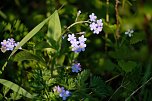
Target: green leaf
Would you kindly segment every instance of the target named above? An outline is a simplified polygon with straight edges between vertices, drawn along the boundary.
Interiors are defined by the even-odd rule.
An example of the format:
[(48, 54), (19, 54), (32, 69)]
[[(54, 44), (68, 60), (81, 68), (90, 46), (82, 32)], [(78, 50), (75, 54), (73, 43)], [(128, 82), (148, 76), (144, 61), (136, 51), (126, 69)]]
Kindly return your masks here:
[(89, 101), (89, 98), (85, 98), (84, 101)]
[(3, 87), (3, 94), (4, 96), (8, 93), (10, 89), (8, 87), (4, 86)]
[(24, 89), (16, 84), (10, 81), (4, 79), (0, 79), (0, 83), (7, 87), (11, 89), (15, 92), (20, 94), (28, 98), (33, 98), (33, 96), (28, 92)]
[[(49, 20), (52, 16), (52, 15), (44, 20), (33, 29), (25, 36), (15, 48), (10, 55), (8, 59), (9, 60), (10, 59), (12, 55), (14, 55), (17, 50), (21, 47), (28, 41), (41, 29)], [(6, 61), (2, 68), (3, 71), (6, 66), (7, 64), (7, 61)]]
[(19, 45), (17, 45), (10, 55), (9, 58), (13, 55), (14, 55), (15, 52), (28, 41), (42, 28), (49, 20), (52, 16), (49, 17), (43, 21), (39, 24), (33, 29), (20, 41)]
[(44, 41), (39, 43), (35, 46), (36, 51), (37, 50), (41, 50), (45, 48), (54, 48), (48, 44), (48, 43)]
[(126, 46), (124, 45), (123, 45), (119, 48), (117, 48), (113, 51), (109, 51), (108, 53), (110, 56), (111, 57), (115, 59), (127, 59), (131, 57), (132, 50)]
[(59, 16), (57, 11), (55, 11), (52, 15), (52, 16), (49, 21), (48, 28), (47, 37), (50, 43), (53, 44), (52, 41), (53, 40), (56, 42), (58, 42), (61, 37), (61, 26)]
[(17, 53), (14, 58), (14, 61), (18, 61), (29, 60), (34, 60), (38, 61), (38, 62), (43, 64), (45, 67), (45, 61), (39, 57), (35, 55), (30, 52), (26, 51), (22, 51), (18, 53)]
[(75, 90), (76, 88), (75, 89), (76, 86), (73, 78), (69, 78), (68, 81), (68, 89), (71, 90)]
[(126, 72), (127, 73), (132, 71), (137, 65), (137, 63), (132, 61), (125, 62), (124, 60), (119, 60), (121, 61), (118, 61), (119, 66), (123, 69), (122, 70)]
[(144, 40), (145, 40), (145, 34), (143, 33), (133, 33), (133, 35), (130, 40), (130, 44), (135, 44)]
[(22, 96), (19, 94), (15, 92), (14, 92), (10, 94), (11, 99), (13, 100), (17, 100), (21, 99)]
[(58, 57), (56, 61), (58, 65), (63, 65), (65, 59), (65, 55), (62, 55)]
[(103, 29), (105, 33), (111, 34), (116, 32), (116, 24), (112, 25), (111, 25), (107, 23), (103, 20), (104, 25)]
[(98, 96), (100, 97), (104, 97), (108, 95), (109, 95), (110, 91), (110, 89), (108, 89), (108, 85), (107, 87), (105, 83), (100, 77), (96, 76), (93, 76), (90, 81), (90, 87), (92, 88), (93, 92), (94, 93)]
[(77, 78), (78, 82), (78, 86), (82, 88), (84, 88), (85, 87), (87, 83), (84, 82), (88, 79), (90, 72), (89, 70), (83, 70), (82, 72), (78, 74)]

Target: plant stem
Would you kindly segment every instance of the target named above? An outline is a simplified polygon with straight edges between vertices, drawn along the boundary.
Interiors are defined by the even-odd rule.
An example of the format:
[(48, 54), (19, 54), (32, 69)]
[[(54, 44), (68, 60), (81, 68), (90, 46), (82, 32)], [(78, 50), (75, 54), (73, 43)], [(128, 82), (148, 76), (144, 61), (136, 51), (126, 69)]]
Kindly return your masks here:
[(116, 0), (115, 8), (116, 16), (116, 26), (117, 24), (116, 31), (116, 36), (115, 34), (116, 39), (119, 39), (120, 35), (119, 34), (119, 17), (118, 6), (119, 2), (120, 1)]
[(139, 90), (144, 86), (150, 81), (152, 80), (152, 77), (144, 83), (138, 88), (130, 94), (130, 96), (126, 99), (124, 100), (127, 101), (130, 99), (131, 95), (132, 96)]
[(118, 90), (124, 86), (120, 85), (115, 91), (109, 99), (108, 101), (110, 101), (112, 99), (113, 95), (117, 94), (115, 93), (119, 91)]
[[(106, 21), (108, 25), (109, 23), (109, 0), (106, 0), (106, 7), (107, 5), (106, 10)], [(105, 51), (107, 51), (107, 43), (108, 33), (105, 33), (105, 40), (106, 38), (105, 43)]]
[(117, 75), (111, 78), (110, 79), (105, 81), (107, 83), (120, 76), (120, 74)]
[(66, 29), (62, 34), (62, 35), (68, 30), (72, 27), (77, 24), (85, 23), (89, 23), (89, 21), (79, 21), (77, 22), (76, 22), (72, 24), (68, 27)]
[(124, 85), (123, 82), (124, 84), (125, 77), (125, 75), (121, 83), (121, 84), (110, 97), (108, 101), (110, 101), (115, 94), (121, 89), (119, 88), (125, 87), (128, 83)]

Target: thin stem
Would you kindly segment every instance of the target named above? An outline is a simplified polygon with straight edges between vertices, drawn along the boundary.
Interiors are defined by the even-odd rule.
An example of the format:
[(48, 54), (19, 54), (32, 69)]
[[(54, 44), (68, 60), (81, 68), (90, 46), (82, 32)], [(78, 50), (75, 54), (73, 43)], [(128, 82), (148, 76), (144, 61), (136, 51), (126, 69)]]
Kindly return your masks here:
[(120, 1), (116, 0), (115, 8), (116, 14), (116, 26), (117, 24), (116, 29), (116, 37), (115, 35), (116, 39), (119, 39), (120, 35), (119, 34), (119, 17), (118, 6), (119, 2)]
[[(106, 21), (108, 25), (109, 21), (109, 0), (106, 1), (106, 7), (107, 5), (106, 9), (107, 7), (106, 12)], [(107, 51), (107, 41), (106, 43), (107, 39), (105, 42), (105, 51)], [(108, 33), (105, 33), (105, 39), (109, 38), (108, 37)]]
[(121, 84), (110, 97), (108, 101), (110, 101), (112, 98), (120, 89), (121, 88), (127, 85), (128, 83), (124, 85), (123, 84), (125, 77), (125, 75), (121, 83)]
[(109, 0), (107, 0), (106, 3), (107, 7), (106, 12), (106, 22), (109, 23)]
[(85, 23), (89, 23), (89, 21), (79, 21), (77, 22), (76, 22), (72, 24), (68, 27), (66, 29), (63, 33), (62, 35), (68, 30), (72, 27), (77, 24)]
[(76, 23), (80, 14), (78, 10), (78, 12), (75, 20)]
[(139, 90), (144, 86), (150, 81), (152, 80), (152, 77), (144, 83), (138, 88), (130, 94), (130, 96), (124, 101), (128, 101), (130, 98), (132, 96)]
[(59, 11), (64, 7), (65, 3), (61, 5), (61, 7), (57, 10)]
[(118, 90), (124, 86), (120, 85), (115, 91), (109, 99), (108, 101), (110, 101), (112, 98), (116, 93), (117, 91), (118, 93)]
[(104, 82), (106, 82), (107, 83), (120, 76), (120, 74), (119, 74), (115, 76)]

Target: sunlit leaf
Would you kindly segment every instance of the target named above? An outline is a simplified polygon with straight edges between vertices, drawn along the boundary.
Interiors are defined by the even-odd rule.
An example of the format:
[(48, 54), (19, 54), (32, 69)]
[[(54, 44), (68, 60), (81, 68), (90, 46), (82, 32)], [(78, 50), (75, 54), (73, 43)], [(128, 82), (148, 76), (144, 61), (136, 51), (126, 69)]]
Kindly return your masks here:
[(49, 20), (52, 16), (49, 17), (43, 21), (39, 24), (33, 29), (20, 41), (19, 45), (15, 47), (15, 48), (9, 57), (10, 57), (22, 46), (28, 41), (41, 29)]
[(54, 42), (58, 42), (61, 37), (61, 28), (59, 16), (57, 11), (55, 11), (52, 15), (52, 16), (49, 21), (48, 28), (47, 36), (48, 40), (52, 45), (57, 44)]

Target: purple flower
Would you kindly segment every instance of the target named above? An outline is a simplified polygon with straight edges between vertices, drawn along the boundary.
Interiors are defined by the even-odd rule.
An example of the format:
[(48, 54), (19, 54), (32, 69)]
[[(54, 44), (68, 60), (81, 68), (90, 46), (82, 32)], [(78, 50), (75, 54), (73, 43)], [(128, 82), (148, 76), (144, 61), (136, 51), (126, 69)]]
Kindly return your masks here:
[(74, 64), (72, 67), (72, 72), (74, 72), (79, 73), (77, 72), (81, 71), (81, 67), (80, 63), (76, 63), (78, 64)]
[(94, 34), (98, 34), (102, 31), (102, 27), (97, 27), (93, 32)]
[(70, 96), (70, 92), (67, 90), (62, 90), (62, 92), (58, 95), (63, 98), (62, 99), (62, 100), (66, 100), (66, 98)]
[(103, 28), (103, 24), (102, 19), (96, 20), (97, 17), (95, 16), (94, 18), (94, 13), (91, 13), (93, 14), (88, 16), (92, 18), (90, 21), (91, 21), (89, 26), (91, 31), (93, 31), (94, 34), (99, 34), (102, 30)]
[(70, 41), (70, 42), (75, 40), (76, 38), (74, 34), (70, 34), (72, 35), (68, 34), (68, 41)]
[(86, 44), (84, 43), (80, 43), (79, 46), (79, 50), (81, 51), (85, 51)]
[(79, 39), (79, 43), (83, 43), (88, 39), (84, 38), (84, 36), (83, 34), (82, 36), (77, 39)]
[(90, 28), (91, 30), (95, 30), (97, 26), (98, 25), (94, 22), (90, 24)]
[(70, 96), (71, 93), (67, 90), (64, 89), (64, 87), (56, 86), (53, 88), (53, 91), (58, 93), (60, 97), (62, 97), (63, 100), (67, 100), (65, 99)]
[(56, 86), (53, 88), (53, 91), (58, 93), (62, 92), (63, 89), (64, 91), (64, 87)]
[(72, 49), (72, 51), (75, 51), (73, 52), (78, 53), (85, 50), (86, 45), (85, 42), (87, 39), (83, 36), (85, 35), (80, 35), (82, 36), (78, 37), (78, 42), (75, 36), (73, 35), (75, 34), (70, 35), (69, 33), (68, 38), (69, 36), (68, 41), (70, 41)]
[(96, 17), (94, 13), (93, 12), (90, 16), (89, 14), (90, 21), (95, 21), (97, 17), (97, 15)]
[(8, 39), (8, 42), (12, 44), (15, 44), (15, 42), (13, 38), (9, 38), (11, 39)]
[(2, 40), (4, 41), (2, 42), (1, 43), (2, 46), (6, 46), (7, 42), (6, 40)]
[(7, 43), (6, 48), (6, 50), (13, 50), (14, 48), (14, 44), (10, 43)]
[(98, 19), (100, 20), (97, 20), (97, 26), (98, 26), (102, 27), (103, 26), (102, 19)]
[(79, 45), (76, 44), (72, 46), (72, 51), (76, 52), (74, 53), (79, 53), (80, 52)]
[[(7, 50), (11, 50), (11, 52), (14, 48), (15, 47), (20, 43), (18, 42), (16, 43), (13, 38), (8, 38), (7, 40), (3, 40), (3, 42), (1, 42), (1, 51), (4, 52)], [(18, 48), (21, 49), (21, 48), (22, 47)]]

